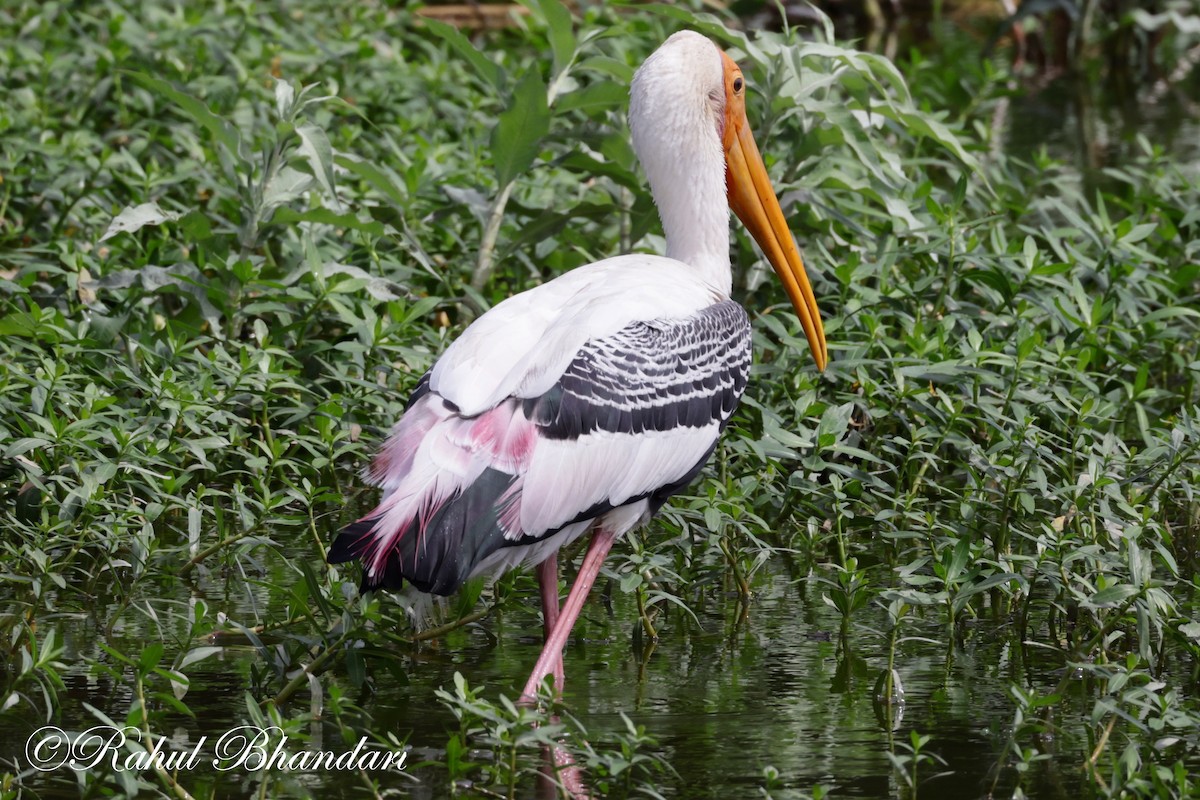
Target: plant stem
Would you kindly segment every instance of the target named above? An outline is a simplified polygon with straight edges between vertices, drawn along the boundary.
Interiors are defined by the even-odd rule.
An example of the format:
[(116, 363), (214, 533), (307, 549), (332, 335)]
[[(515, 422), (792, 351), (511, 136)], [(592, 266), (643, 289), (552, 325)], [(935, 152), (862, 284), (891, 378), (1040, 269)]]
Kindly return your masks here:
[(726, 537), (722, 535), (719, 539), (719, 546), (731, 567), (735, 580), (737, 584), (740, 597), (744, 600), (748, 600), (751, 595), (751, 590), (731, 550)]
[(438, 637), (459, 628), (485, 618), (495, 607), (489, 607), (471, 613), (452, 622), (416, 633), (411, 638), (412, 642), (422, 641)]
[(331, 658), (334, 653), (338, 651), (351, 633), (347, 631), (342, 634), (335, 643), (327, 647), (313, 659), (311, 663), (303, 668), (280, 692), (277, 696), (267, 702), (277, 707), (285, 703), (307, 682), (308, 676), (322, 669)]
[(645, 600), (645, 590), (644, 585), (638, 587), (636, 597), (640, 619), (644, 633), (652, 643), (658, 639), (657, 632), (649, 616)]
[[(149, 720), (144, 690), (144, 683), (140, 674), (135, 683), (137, 696), (141, 712), (141, 728), (146, 738), (147, 750), (152, 750), (154, 746), (154, 737), (149, 728)], [(180, 800), (194, 800), (193, 796), (183, 787), (161, 766), (155, 762), (154, 771), (156, 775), (171, 791)]]
[(502, 223), (505, 208), (516, 181), (511, 181), (501, 188), (491, 204), (474, 271), (470, 285), (477, 291), (482, 290), (491, 276), (494, 269), (494, 253), (500, 227)]
[(258, 529), (252, 528), (251, 530), (245, 531), (226, 538), (217, 543), (210, 546), (201, 551), (187, 562), (180, 567), (177, 574), (182, 577), (190, 573), (195, 567), (209, 556), (226, 547), (230, 546), (251, 535)]

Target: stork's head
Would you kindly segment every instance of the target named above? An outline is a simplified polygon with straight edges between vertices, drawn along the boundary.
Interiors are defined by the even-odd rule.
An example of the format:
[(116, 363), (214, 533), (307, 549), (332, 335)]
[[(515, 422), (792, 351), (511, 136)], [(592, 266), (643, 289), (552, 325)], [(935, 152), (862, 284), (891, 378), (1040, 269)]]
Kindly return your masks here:
[(827, 361), (827, 347), (819, 311), (801, 260), (751, 132), (745, 113), (746, 81), (738, 65), (709, 39), (693, 31), (682, 31), (673, 35), (640, 66), (632, 82), (629, 117), (634, 147), (658, 196), (658, 187), (684, 181), (702, 164), (724, 165), (729, 206), (756, 239), (781, 280), (801, 322), (818, 368), (823, 370)]

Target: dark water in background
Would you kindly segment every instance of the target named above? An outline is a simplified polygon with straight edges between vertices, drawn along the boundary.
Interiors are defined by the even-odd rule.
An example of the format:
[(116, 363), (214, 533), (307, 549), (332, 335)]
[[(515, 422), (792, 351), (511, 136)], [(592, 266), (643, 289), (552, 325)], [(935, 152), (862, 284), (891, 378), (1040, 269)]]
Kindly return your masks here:
[[(638, 616), (630, 598), (614, 591), (615, 616), (595, 602), (585, 608), (585, 621), (565, 654), (568, 707), (590, 732), (623, 730), (622, 712), (647, 729), (678, 775), (661, 777), (660, 792), (688, 799), (758, 797), (767, 766), (781, 773), (773, 797), (794, 797), (824, 783), (839, 797), (886, 798), (910, 794), (886, 753), (902, 753), (912, 731), (934, 736), (927, 749), (946, 763), (921, 765), (919, 794), (934, 798), (1009, 797), (1017, 780), (1011, 755), (1014, 720), (1013, 683), (1049, 694), (1064, 680), (1064, 666), (1036, 649), (1022, 651), (1010, 620), (1002, 615), (969, 624), (951, 645), (937, 611), (909, 623), (894, 660), (906, 694), (902, 708), (888, 720), (874, 699), (876, 681), (887, 665), (889, 621), (877, 605), (858, 611), (844, 641), (839, 634), (840, 616), (822, 600), (823, 586), (773, 563), (755, 579), (756, 598), (742, 622), (734, 598), (709, 604), (696, 627), (675, 610), (652, 651), (631, 643)], [(1200, 76), (1195, 69), (1186, 81), (1165, 89), (1137, 85), (1125, 92), (1065, 76), (1016, 93), (997, 121), (1008, 152), (1026, 159), (1044, 147), (1051, 156), (1075, 165), (1083, 188), (1105, 181), (1104, 169), (1120, 167), (1141, 134), (1185, 163), (1200, 160)], [(421, 753), (441, 757), (455, 718), (433, 695), (460, 672), (489, 699), (517, 694), (541, 647), (536, 596), (524, 604), (401, 657), (408, 683), (376, 674), (378, 693), (363, 703), (380, 727), (388, 727)], [(1019, 783), (1028, 796), (1042, 800), (1077, 797), (1086, 778), (1080, 766), (1090, 748), (1084, 737), (1093, 694), (1072, 694), (1068, 680), (1065, 700), (1054, 708), (1050, 730), (1037, 738), (1037, 747), (1051, 757), (1035, 762)], [(247, 649), (231, 649), (223, 659), (212, 659), (188, 671), (194, 683), (186, 698), (198, 719), (180, 717), (173, 732), (180, 740), (229, 728), (245, 717), (245, 691), (258, 657)], [(78, 729), (98, 723), (83, 707), (85, 701), (120, 719), (131, 700), (130, 688), (77, 667), (67, 674), (60, 725)], [(282, 600), (238, 581), (207, 587), (214, 603), (248, 619), (267, 618), (282, 607)], [(67, 639), (66, 663), (100, 655), (96, 642), (109, 611), (99, 602), (94, 616), (58, 619)], [(420, 798), (449, 797), (444, 770), (411, 771), (429, 784), (398, 777), (388, 786)], [(320, 797), (362, 795), (362, 787), (344, 777), (315, 775), (295, 785)], [(79, 796), (70, 773), (53, 773), (38, 784), (43, 797)], [(0, 730), (0, 757), (18, 754), (29, 729), (7, 723)], [(142, 631), (128, 610), (112, 636), (132, 653)], [(220, 783), (219, 796), (250, 796), (257, 788), (252, 778)], [(1029, 746), (1028, 732), (1016, 743)]]
[[(1122, 164), (1141, 151), (1140, 137), (1195, 173), (1200, 156), (1200, 68), (1194, 68), (1186, 79), (1174, 85), (1156, 82), (1143, 86), (1128, 86), (1125, 82), (1111, 79), (1101, 81), (1066, 74), (1050, 81), (1023, 87), (994, 121), (1005, 134), (1003, 140), (1007, 154), (1027, 159), (1043, 149), (1054, 159), (1076, 167), (1080, 181), (1090, 189), (1103, 187), (1105, 169), (1120, 169)], [(1095, 192), (1089, 191), (1084, 195), (1091, 199)]]

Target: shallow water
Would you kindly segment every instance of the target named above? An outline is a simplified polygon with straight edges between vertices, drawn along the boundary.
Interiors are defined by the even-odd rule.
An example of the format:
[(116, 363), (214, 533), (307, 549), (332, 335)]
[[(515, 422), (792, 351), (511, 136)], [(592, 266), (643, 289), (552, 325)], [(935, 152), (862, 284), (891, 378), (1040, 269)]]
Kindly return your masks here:
[[(823, 783), (841, 797), (887, 798), (907, 792), (886, 753), (903, 754), (911, 730), (934, 736), (927, 748), (946, 762), (921, 766), (921, 780), (920, 791), (934, 797), (1009, 796), (1015, 774), (1007, 767), (1006, 749), (1014, 715), (1008, 687), (1014, 682), (1050, 693), (1062, 677), (1058, 664), (1025, 665), (1013, 648), (1014, 634), (1006, 619), (967, 625), (960, 642), (947, 651), (948, 630), (937, 621), (911, 620), (898, 646), (895, 664), (906, 696), (889, 721), (874, 700), (876, 681), (888, 664), (887, 614), (876, 605), (858, 612), (848, 633), (849, 653), (839, 644), (840, 616), (822, 600), (822, 588), (773, 564), (758, 575), (750, 611), (740, 623), (736, 597), (710, 599), (697, 627), (677, 611), (662, 627), (656, 647), (639, 649), (630, 644), (637, 611), (631, 599), (615, 590), (613, 616), (593, 598), (565, 655), (567, 708), (595, 738), (623, 728), (622, 711), (658, 742), (649, 751), (663, 755), (678, 774), (658, 777), (654, 787), (666, 797), (721, 798), (756, 795), (769, 766), (781, 774), (773, 796), (786, 797)], [(457, 720), (435, 697), (435, 689), (452, 687), (456, 671), (485, 697), (515, 696), (540, 649), (537, 599), (533, 598), (435, 644), (394, 655), (409, 683), (392, 680), (384, 669), (376, 670), (377, 693), (363, 701), (376, 730), (390, 730), (414, 748), (410, 762), (441, 758)], [(196, 719), (178, 715), (157, 727), (182, 750), (205, 734), (213, 737), (244, 720), (247, 676), (259, 659), (249, 648), (236, 647), (189, 670), (193, 683), (185, 698)], [(1042, 775), (1022, 787), (1033, 798), (1077, 797), (1083, 743), (1076, 734), (1091, 703), (1067, 699), (1054, 710), (1064, 740), (1060, 756), (1038, 766)], [(68, 675), (60, 725), (69, 731), (97, 724), (82, 703), (94, 705), (120, 722), (131, 701), (129, 688), (77, 668)], [(425, 799), (452, 796), (444, 768), (412, 769), (409, 777), (389, 777), (383, 784)], [(79, 664), (81, 656), (97, 656), (95, 621), (83, 617), (70, 624), (65, 662)], [(335, 773), (304, 776), (292, 787), (325, 796), (359, 796), (361, 788)], [(216, 776), (211, 770), (194, 773), (192, 780), (215, 780), (220, 796), (251, 796), (257, 787), (253, 773)], [(129, 613), (110, 641), (125, 652), (136, 652), (136, 638), (153, 634)], [(38, 783), (45, 797), (78, 795), (69, 773), (54, 772)], [(259, 592), (228, 608), (232, 615), (270, 608), (273, 599)], [(0, 731), (7, 759), (35, 724)], [(330, 727), (306, 747), (340, 749), (336, 731)]]
[[(838, 642), (839, 616), (821, 600), (820, 591), (794, 583), (773, 567), (757, 585), (758, 594), (744, 623), (730, 624), (737, 611), (733, 599), (701, 616), (701, 629), (676, 623), (665, 628), (654, 651), (644, 658), (630, 646), (626, 623), (615, 623), (607, 641), (585, 636), (566, 651), (567, 703), (589, 732), (621, 728), (620, 711), (648, 730), (679, 775), (657, 786), (662, 793), (689, 798), (749, 796), (764, 784), (763, 768), (776, 767), (785, 786), (808, 791), (817, 783), (836, 788), (838, 796), (868, 798), (896, 796), (901, 789), (886, 754), (896, 741), (907, 742), (910, 730), (934, 734), (932, 749), (948, 763), (934, 771), (951, 773), (923, 785), (933, 796), (966, 797), (985, 795), (984, 779), (1003, 757), (1003, 744), (1012, 714), (1007, 688), (1015, 667), (1006, 654), (1008, 635), (980, 626), (949, 654), (933, 637), (946, 638), (941, 626), (918, 623), (900, 645), (896, 665), (907, 694), (894, 730), (882, 720), (873, 701), (876, 680), (887, 664), (886, 614), (876, 608), (863, 613), (849, 633), (855, 651), (841, 654)], [(431, 698), (433, 687), (450, 682), (456, 669), (493, 691), (513, 693), (540, 648), (535, 638), (516, 641), (497, 625), (498, 643), (491, 648), (482, 636), (444, 661), (424, 661), (403, 694), (379, 700), (396, 710), (393, 727), (413, 726), (412, 744), (440, 746), (449, 719)], [(1063, 775), (1063, 789), (1032, 793), (1032, 797), (1071, 797), (1076, 775)], [(1054, 670), (1036, 678), (1049, 691), (1059, 680)], [(617, 603), (618, 620), (629, 620), (631, 615)], [(591, 605), (592, 617), (604, 616), (601, 607)]]
[(1053, 158), (1075, 166), (1091, 197), (1104, 179), (1104, 169), (1120, 169), (1133, 153), (1140, 152), (1139, 137), (1165, 152), (1174, 161), (1195, 172), (1200, 155), (1200, 69), (1195, 69), (1187, 79), (1174, 85), (1162, 84), (1134, 87), (1125, 95), (1117, 95), (1114, 87), (1101, 85), (1084, 76), (1062, 75), (1042, 83), (1013, 84), (1021, 89), (993, 118), (1007, 154), (1027, 159), (1043, 149)]

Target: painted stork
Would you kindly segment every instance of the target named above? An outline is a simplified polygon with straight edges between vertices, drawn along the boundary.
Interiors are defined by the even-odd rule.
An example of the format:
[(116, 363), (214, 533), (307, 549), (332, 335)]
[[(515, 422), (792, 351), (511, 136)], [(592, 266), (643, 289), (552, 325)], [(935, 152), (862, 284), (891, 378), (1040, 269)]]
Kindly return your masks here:
[[(638, 68), (632, 83), (629, 116), (633, 144), (649, 180), (666, 236), (667, 255), (627, 254), (583, 266), (500, 303), (473, 322), (421, 379), (393, 431), (366, 473), (385, 492), (379, 506), (342, 530), (328, 553), (329, 562), (363, 561), (363, 588), (398, 588), (406, 581), (422, 592), (448, 596), (471, 577), (536, 563), (544, 614), (545, 645), (524, 689), (524, 699), (532, 698), (543, 680), (553, 673), (556, 693), (563, 689), (562, 648), (614, 540), (647, 519), (702, 471), (747, 384), (751, 355), (750, 318), (731, 293), (729, 207), (744, 222), (781, 278), (799, 318), (819, 370), (826, 366), (827, 350), (821, 319), (807, 276), (746, 119), (743, 75), (734, 61), (707, 38), (692, 31), (675, 33)], [(587, 533), (592, 537), (581, 567), (560, 614), (556, 551)]]

